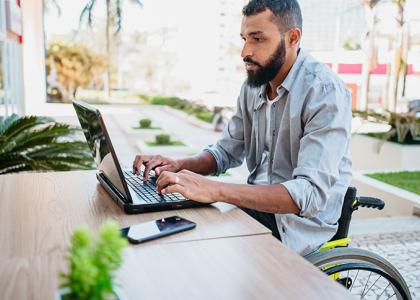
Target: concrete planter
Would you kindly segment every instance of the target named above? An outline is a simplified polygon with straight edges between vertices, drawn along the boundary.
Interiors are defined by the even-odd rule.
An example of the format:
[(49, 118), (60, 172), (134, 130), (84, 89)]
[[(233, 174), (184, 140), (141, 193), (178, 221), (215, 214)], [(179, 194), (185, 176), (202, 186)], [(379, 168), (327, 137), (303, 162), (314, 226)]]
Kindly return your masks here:
[(138, 137), (144, 140), (154, 140), (155, 136), (161, 134), (162, 134), (165, 132), (161, 129), (139, 129), (131, 127), (125, 127), (124, 130), (128, 135)]
[(358, 208), (360, 209), (353, 214), (354, 218), (388, 217), (401, 216), (412, 216), (416, 210), (420, 207), (420, 196), (416, 194), (366, 176), (366, 174), (377, 172), (375, 171), (357, 171), (359, 172), (354, 172), (353, 177), (352, 185), (356, 187), (359, 195), (370, 196), (379, 198), (385, 201), (385, 208), (381, 210), (362, 208)]
[(174, 157), (184, 157), (193, 155), (199, 152), (202, 149), (197, 149), (187, 144), (183, 146), (164, 146), (166, 145), (158, 146), (150, 146), (145, 143), (148, 141), (154, 141), (154, 137), (153, 139), (143, 140), (136, 143), (136, 146), (140, 152), (140, 153), (145, 154), (155, 155), (157, 154), (165, 156)]
[[(381, 170), (390, 169), (397, 170), (402, 169), (407, 170), (420, 169), (420, 145), (402, 145), (390, 142), (384, 142), (379, 139), (363, 135), (357, 134), (352, 136), (350, 145), (353, 164), (353, 170)], [(380, 151), (378, 152), (379, 147), (380, 147)], [(383, 143), (381, 147), (379, 145)]]

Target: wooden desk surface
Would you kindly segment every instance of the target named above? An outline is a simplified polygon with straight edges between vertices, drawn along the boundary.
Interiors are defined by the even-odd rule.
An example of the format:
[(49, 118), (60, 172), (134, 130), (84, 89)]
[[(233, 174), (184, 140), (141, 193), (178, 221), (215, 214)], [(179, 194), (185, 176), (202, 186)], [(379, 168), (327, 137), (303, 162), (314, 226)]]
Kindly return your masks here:
[(94, 172), (83, 172), (76, 172), (0, 175), (0, 299), (52, 299), (55, 291), (58, 287), (58, 273), (66, 268), (64, 260), (70, 236), (74, 229), (84, 224), (95, 230), (108, 218), (115, 219), (123, 226), (176, 214), (197, 222), (197, 229), (141, 245), (130, 245), (126, 250), (124, 263), (117, 277), (128, 299), (322, 299), (344, 299), (350, 296), (346, 291), (296, 254), (289, 250), (269, 234), (267, 229), (238, 209), (223, 213), (212, 207), (126, 216), (97, 183)]
[[(134, 246), (130, 245), (125, 251), (124, 262), (116, 278), (121, 288), (123, 299), (256, 299), (312, 299), (352, 299), (350, 294), (342, 287), (331, 280), (299, 256), (293, 253), (272, 236), (266, 235), (249, 236), (164, 244), (146, 244)], [(47, 256), (40, 256), (27, 259), (21, 258), (11, 259), (0, 263), (0, 299), (51, 299), (59, 284), (57, 273), (65, 269), (63, 254), (54, 253)]]
[(174, 215), (178, 215), (197, 223), (196, 229), (159, 239), (149, 243), (167, 243), (259, 234), (270, 234), (269, 230), (237, 208), (223, 213), (215, 207), (206, 207), (132, 215), (127, 215), (120, 209), (99, 184), (96, 179), (94, 170), (77, 172), (33, 173), (6, 175), (0, 176), (0, 259), (24, 257), (33, 257), (47, 255), (54, 251), (64, 252), (69, 243), (71, 233), (79, 226), (86, 225), (94, 230), (98, 229), (100, 224), (109, 218), (116, 220), (122, 227)]
[(130, 246), (126, 252), (125, 261), (118, 275), (118, 280), (128, 299), (294, 299), (351, 299), (351, 295), (341, 286), (333, 281), (301, 257), (290, 250), (271, 235), (255, 235), (244, 237), (238, 237), (161, 245), (146, 245)]

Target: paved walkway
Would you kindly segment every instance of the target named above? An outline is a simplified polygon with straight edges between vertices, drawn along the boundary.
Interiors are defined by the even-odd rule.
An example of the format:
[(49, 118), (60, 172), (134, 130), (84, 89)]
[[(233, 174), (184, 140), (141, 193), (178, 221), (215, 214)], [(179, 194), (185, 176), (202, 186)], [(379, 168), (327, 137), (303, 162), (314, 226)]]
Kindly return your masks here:
[[(169, 133), (172, 140), (179, 140), (187, 144), (190, 150), (186, 149), (185, 154), (174, 153), (170, 154), (170, 147), (163, 153), (155, 153), (158, 154), (167, 155), (171, 157), (182, 157), (194, 155), (199, 152), (207, 146), (216, 142), (221, 137), (222, 133), (211, 130), (207, 124), (203, 122), (202, 126), (197, 126), (197, 120), (191, 119), (188, 115), (181, 112), (174, 113), (159, 106), (145, 105), (133, 107), (128, 111), (118, 114), (113, 114), (105, 118), (106, 122), (111, 123), (114, 131), (111, 135), (112, 138), (123, 139), (128, 143), (131, 148), (131, 153), (139, 153), (142, 149), (138, 149), (138, 141), (142, 138), (133, 134), (128, 131), (133, 127), (138, 126), (138, 121), (142, 118), (148, 117), (152, 119), (152, 124), (162, 129), (165, 133)], [(248, 172), (244, 164), (236, 169), (229, 170), (229, 176), (223, 176), (223, 180), (231, 182), (245, 183)], [(125, 144), (120, 151), (125, 153), (129, 153)]]
[(351, 246), (366, 249), (380, 255), (385, 258), (395, 266), (405, 279), (411, 292), (413, 299), (420, 299), (420, 217), (394, 217), (392, 218), (363, 219), (353, 220), (350, 230), (350, 236), (352, 240)]

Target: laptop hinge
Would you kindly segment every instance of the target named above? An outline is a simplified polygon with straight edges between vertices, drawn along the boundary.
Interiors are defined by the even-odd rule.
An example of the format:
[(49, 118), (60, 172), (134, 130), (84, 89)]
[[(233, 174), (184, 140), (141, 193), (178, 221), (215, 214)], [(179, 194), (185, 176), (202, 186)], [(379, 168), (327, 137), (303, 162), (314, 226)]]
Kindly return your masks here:
[(125, 205), (130, 203), (122, 193), (118, 191), (112, 183), (106, 176), (103, 172), (97, 172), (96, 176), (98, 180), (101, 184), (110, 194), (112, 198), (116, 201), (119, 206), (124, 207)]

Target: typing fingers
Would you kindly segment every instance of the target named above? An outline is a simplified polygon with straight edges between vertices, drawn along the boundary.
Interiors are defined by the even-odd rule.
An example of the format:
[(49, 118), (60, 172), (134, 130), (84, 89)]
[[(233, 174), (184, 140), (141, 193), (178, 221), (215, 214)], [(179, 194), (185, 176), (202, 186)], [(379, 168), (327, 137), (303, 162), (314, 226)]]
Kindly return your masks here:
[(165, 172), (162, 172), (158, 179), (156, 183), (158, 193), (160, 193), (163, 191), (162, 190), (171, 185), (178, 184), (180, 183), (180, 179), (178, 175), (175, 173), (167, 171), (163, 171)]
[(150, 159), (150, 157), (145, 155), (136, 155), (135, 159), (133, 163), (133, 173), (137, 174), (138, 175), (140, 173), (141, 167), (144, 163), (147, 163)]

